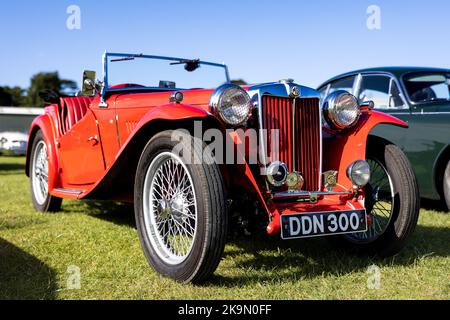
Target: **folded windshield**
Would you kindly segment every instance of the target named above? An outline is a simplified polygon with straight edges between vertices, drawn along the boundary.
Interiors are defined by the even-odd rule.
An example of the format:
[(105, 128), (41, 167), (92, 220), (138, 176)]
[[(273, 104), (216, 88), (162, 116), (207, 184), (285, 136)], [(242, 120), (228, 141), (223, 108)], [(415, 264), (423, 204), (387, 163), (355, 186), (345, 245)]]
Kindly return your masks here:
[(404, 83), (408, 94), (412, 102), (417, 103), (423, 103), (443, 101), (450, 101), (450, 73), (438, 72), (422, 72), (420, 73), (416, 73), (410, 74), (404, 77)]
[(199, 59), (188, 59), (171, 57), (153, 56), (138, 54), (129, 54), (107, 53), (104, 58), (105, 80), (106, 88), (110, 90), (128, 88), (144, 88), (171, 89), (213, 88), (214, 88), (230, 81), (228, 73), (227, 65), (203, 61)]

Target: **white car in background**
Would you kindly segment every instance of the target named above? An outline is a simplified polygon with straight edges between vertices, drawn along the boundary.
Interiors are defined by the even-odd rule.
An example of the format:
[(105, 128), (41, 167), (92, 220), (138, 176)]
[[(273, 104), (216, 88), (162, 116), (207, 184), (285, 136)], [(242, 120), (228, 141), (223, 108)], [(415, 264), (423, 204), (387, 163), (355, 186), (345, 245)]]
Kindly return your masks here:
[(16, 132), (0, 132), (0, 154), (17, 155), (25, 155), (26, 153), (27, 142), (28, 138), (28, 134), (24, 133)]
[(26, 150), (28, 138), (28, 130), (34, 118), (44, 112), (44, 109), (36, 108), (0, 107), (0, 154), (13, 155), (21, 156), (26, 154)]

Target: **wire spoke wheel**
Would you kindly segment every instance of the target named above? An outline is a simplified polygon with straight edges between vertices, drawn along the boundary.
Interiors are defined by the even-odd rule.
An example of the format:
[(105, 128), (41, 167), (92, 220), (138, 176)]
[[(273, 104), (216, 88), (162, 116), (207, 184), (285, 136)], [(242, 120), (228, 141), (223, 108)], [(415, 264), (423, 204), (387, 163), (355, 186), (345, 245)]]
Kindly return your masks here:
[(165, 263), (172, 265), (181, 263), (185, 261), (189, 255), (193, 247), (197, 230), (197, 208), (195, 191), (192, 177), (182, 160), (177, 156), (169, 152), (165, 152), (158, 155), (150, 164), (144, 184), (144, 218), (145, 224), (150, 240), (158, 255)]
[(35, 151), (33, 155), (32, 169), (31, 176), (34, 196), (35, 195), (36, 202), (40, 205), (44, 204), (48, 196), (48, 165), (47, 150), (45, 142), (41, 140), (35, 147)]
[[(201, 283), (213, 274), (220, 262), (224, 250), (228, 227), (228, 220), (226, 204), (226, 192), (221, 172), (219, 167), (209, 153), (204, 153), (205, 146), (202, 140), (196, 138), (185, 132), (168, 130), (156, 134), (147, 144), (142, 153), (136, 173), (134, 203), (137, 228), (143, 251), (151, 267), (157, 272), (162, 275), (184, 283)], [(198, 164), (190, 163), (189, 159), (200, 159), (203, 155), (205, 160)], [(183, 150), (178, 152), (173, 150)]]
[(368, 228), (367, 232), (351, 234), (347, 236), (348, 240), (359, 243), (369, 243), (374, 241), (380, 237), (386, 230), (390, 223), (394, 211), (395, 199), (393, 183), (391, 178), (387, 170), (383, 164), (373, 157), (372, 159), (367, 159), (371, 169), (371, 178), (369, 183), (366, 187), (366, 206), (368, 217)]

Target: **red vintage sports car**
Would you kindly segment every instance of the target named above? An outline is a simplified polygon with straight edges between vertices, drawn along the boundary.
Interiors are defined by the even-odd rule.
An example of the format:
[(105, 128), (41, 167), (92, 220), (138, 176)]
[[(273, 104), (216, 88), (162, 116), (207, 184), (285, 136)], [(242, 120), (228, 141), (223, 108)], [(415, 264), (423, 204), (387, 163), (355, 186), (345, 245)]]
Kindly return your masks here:
[[(417, 184), (409, 163), (402, 151), (390, 142), (370, 135), (373, 128), (382, 123), (407, 128), (407, 124), (397, 118), (372, 110), (373, 102), (360, 102), (346, 91), (335, 91), (321, 101), (319, 91), (296, 84), (290, 79), (250, 86), (239, 86), (231, 83), (226, 65), (196, 60), (136, 54), (105, 53), (103, 60), (103, 81), (96, 81), (95, 72), (84, 71), (82, 92), (76, 97), (62, 97), (49, 93), (42, 95), (47, 104), (44, 115), (37, 118), (31, 126), (27, 154), (27, 169), (35, 208), (41, 212), (59, 211), (63, 198), (111, 200), (134, 203), (137, 227), (144, 252), (151, 266), (159, 273), (182, 282), (202, 282), (213, 273), (220, 262), (229, 229), (241, 229), (248, 234), (263, 227), (269, 235), (280, 235), (285, 240), (319, 236), (333, 236), (334, 242), (343, 243), (367, 253), (388, 256), (399, 252), (415, 228), (418, 219), (419, 201)], [(201, 89), (213, 86), (217, 89)]]

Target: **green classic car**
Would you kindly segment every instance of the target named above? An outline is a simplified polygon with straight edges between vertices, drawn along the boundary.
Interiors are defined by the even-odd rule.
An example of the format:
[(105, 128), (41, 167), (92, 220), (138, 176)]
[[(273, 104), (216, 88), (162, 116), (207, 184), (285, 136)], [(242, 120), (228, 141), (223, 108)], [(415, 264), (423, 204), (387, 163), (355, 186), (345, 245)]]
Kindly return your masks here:
[(383, 125), (377, 127), (371, 134), (385, 139), (401, 147), (406, 153), (416, 173), (422, 198), (434, 200), (442, 199), (450, 211), (450, 70), (446, 69), (410, 67), (388, 67), (384, 68), (374, 68), (355, 71), (340, 75), (329, 80), (320, 86), (318, 90), (325, 96), (337, 90), (345, 90), (351, 92), (362, 101), (372, 100), (375, 104), (375, 109), (388, 113), (409, 123), (409, 129)]

